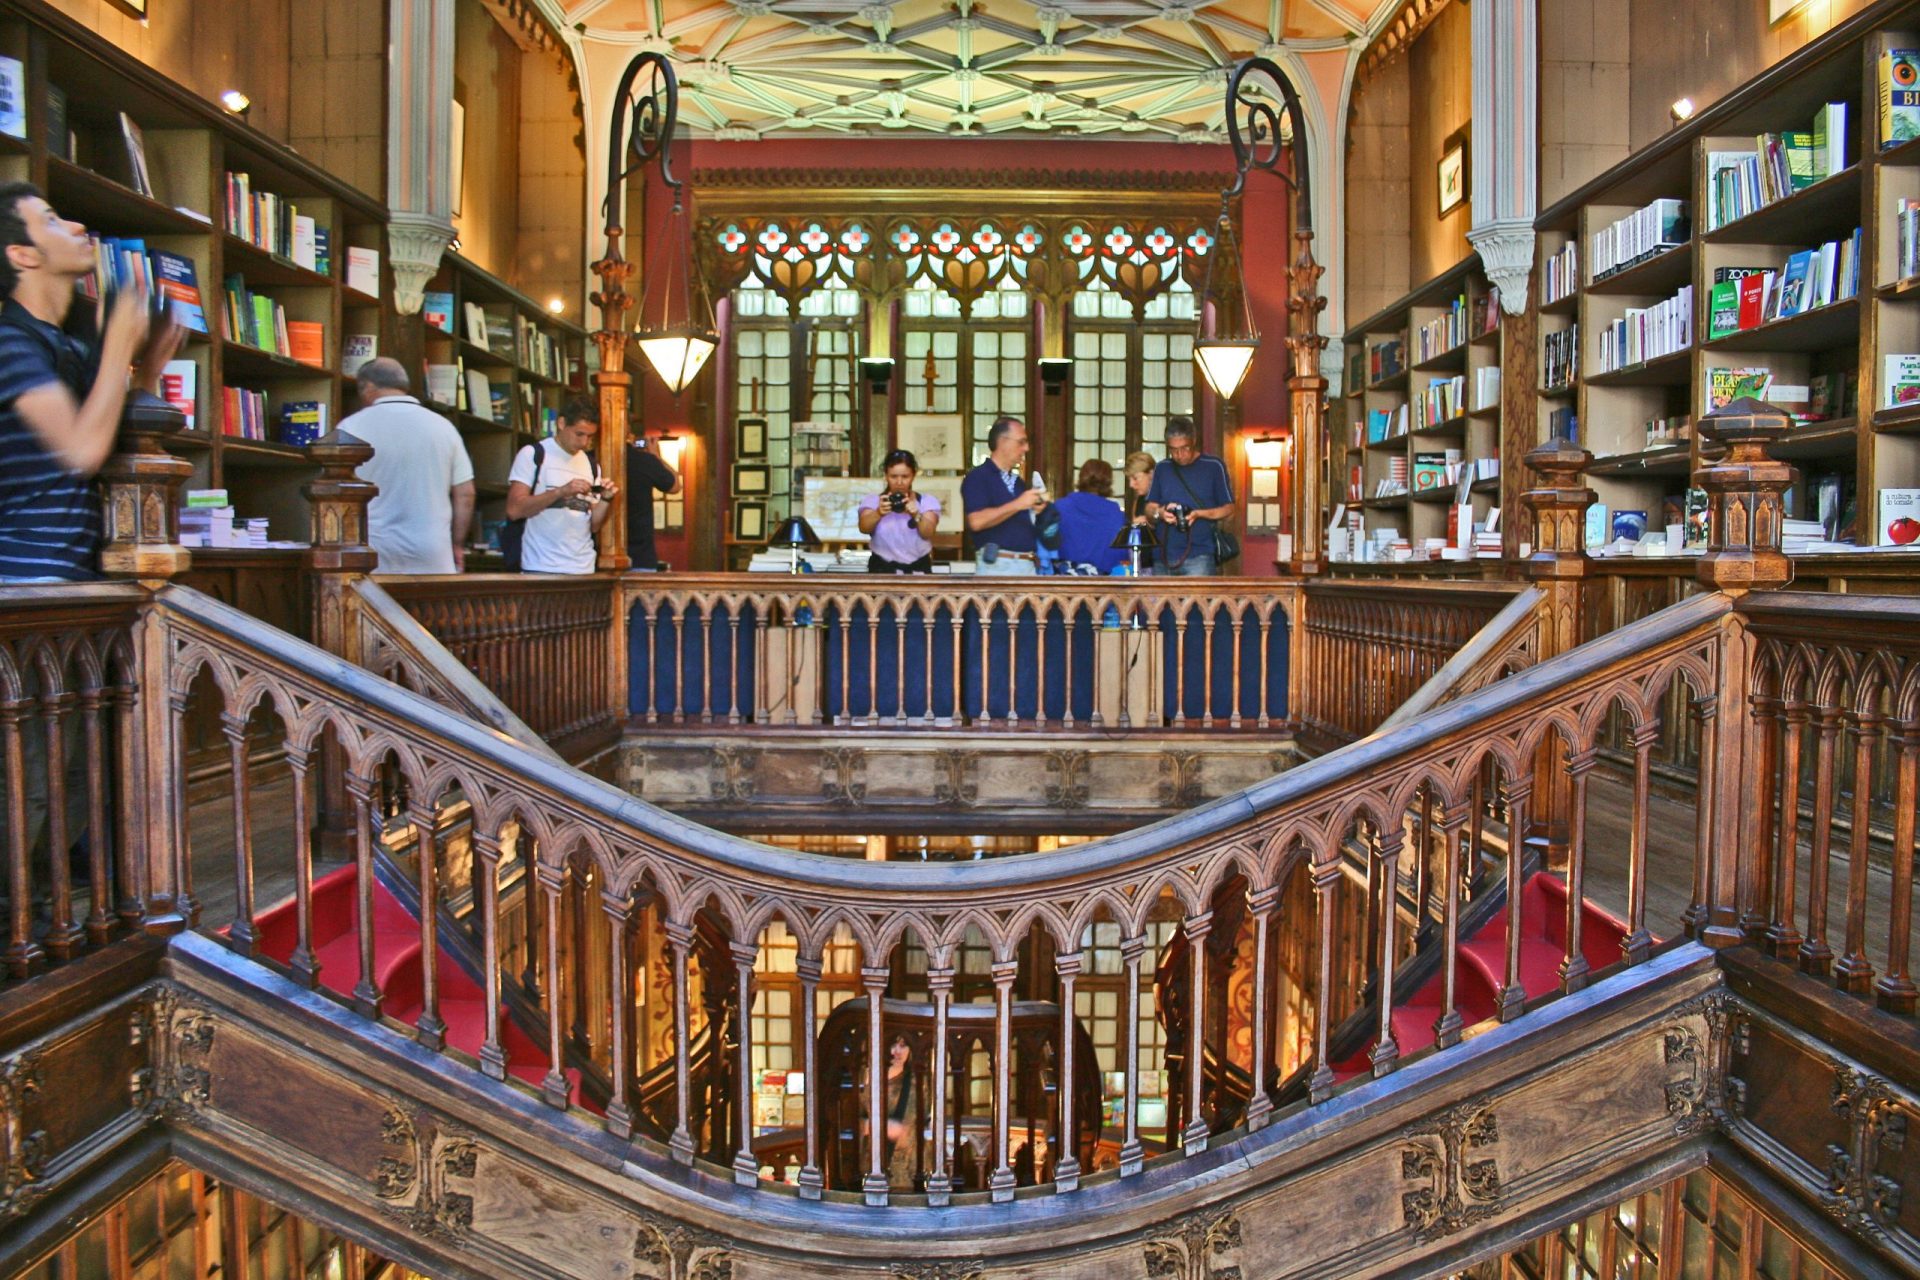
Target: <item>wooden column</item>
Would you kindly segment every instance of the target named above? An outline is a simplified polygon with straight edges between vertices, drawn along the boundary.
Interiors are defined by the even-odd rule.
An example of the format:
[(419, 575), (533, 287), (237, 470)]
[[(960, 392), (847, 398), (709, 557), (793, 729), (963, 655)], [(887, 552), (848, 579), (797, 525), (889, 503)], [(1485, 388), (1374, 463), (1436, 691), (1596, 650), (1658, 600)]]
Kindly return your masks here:
[[(624, 367), (630, 335), (626, 317), (634, 302), (625, 289), (637, 266), (623, 258), (621, 247), (624, 230), (616, 221), (607, 227), (607, 253), (590, 267), (602, 284), (589, 298), (601, 310), (602, 326), (591, 334), (599, 356), (599, 368), (591, 380), (599, 402), (601, 428), (596, 446), (602, 474), (617, 477), (621, 488), (599, 533), (596, 569), (605, 572), (624, 572), (632, 564), (626, 548), (626, 504), (635, 496), (626, 492), (625, 457), (632, 376)], [(613, 201), (609, 208), (617, 211), (621, 203), (619, 193), (610, 193)], [(651, 501), (651, 492), (639, 495), (640, 500)]]
[(824, 1181), (819, 1162), (819, 1127), (818, 1122), (820, 1087), (816, 1071), (817, 1055), (817, 1025), (814, 1012), (815, 997), (822, 972), (821, 958), (817, 955), (800, 955), (796, 962), (796, 970), (801, 989), (800, 1017), (805, 1030), (803, 1042), (805, 1152), (804, 1165), (795, 1180), (802, 1199), (821, 1200)]
[(1325, 564), (1325, 495), (1321, 462), (1325, 449), (1327, 381), (1320, 367), (1328, 339), (1319, 332), (1320, 317), (1328, 302), (1318, 291), (1318, 282), (1325, 270), (1312, 258), (1313, 231), (1302, 229), (1294, 232), (1296, 255), (1289, 269), (1289, 330), (1286, 343), (1292, 363), (1289, 379), (1293, 463), (1291, 517), (1293, 543), (1289, 571), (1300, 576), (1321, 573)]
[(1017, 1181), (1009, 1160), (1011, 1108), (1013, 1104), (1011, 1068), (1011, 1016), (1012, 988), (1018, 973), (1018, 961), (1013, 959), (995, 960), (991, 967), (991, 975), (995, 986), (996, 1024), (993, 1091), (993, 1142), (995, 1166), (989, 1180), (990, 1198), (995, 1203), (1012, 1201)]
[(729, 942), (729, 951), (736, 970), (737, 1030), (736, 1099), (738, 1122), (737, 1148), (732, 1167), (735, 1185), (754, 1187), (758, 1184), (759, 1163), (752, 1150), (753, 1118), (751, 1007), (753, 971), (759, 948), (756, 942)]
[(1060, 1041), (1056, 1057), (1058, 1118), (1057, 1147), (1054, 1164), (1055, 1191), (1064, 1193), (1077, 1189), (1081, 1173), (1077, 1144), (1075, 1106), (1075, 1032), (1077, 1028), (1074, 1005), (1074, 987), (1082, 967), (1082, 952), (1076, 951), (1057, 955), (1054, 963), (1059, 984), (1058, 999), (1061, 1008)]
[[(1756, 867), (1764, 815), (1744, 799), (1751, 794), (1752, 775), (1768, 763), (1749, 750), (1749, 691), (1754, 645), (1743, 617), (1735, 612), (1724, 622), (1716, 687), (1704, 716), (1701, 769), (1701, 821), (1708, 825), (1700, 846), (1709, 855), (1704, 869), (1699, 940), (1711, 947), (1736, 946), (1745, 938), (1741, 919), (1755, 899)], [(1700, 421), (1702, 439), (1725, 447), (1725, 455), (1695, 471), (1695, 485), (1707, 491), (1710, 526), (1709, 549), (1696, 565), (1696, 577), (1703, 586), (1732, 595), (1783, 588), (1793, 579), (1793, 565), (1781, 549), (1785, 493), (1798, 479), (1798, 470), (1769, 456), (1767, 447), (1792, 429), (1787, 413), (1744, 396)]]
[(889, 1187), (884, 1149), (887, 1112), (885, 1096), (888, 1054), (883, 1025), (885, 992), (890, 978), (890, 965), (862, 966), (861, 973), (863, 989), (868, 1003), (868, 1095), (867, 1115), (869, 1168), (862, 1181), (865, 1204), (883, 1208), (888, 1202)]
[(943, 1207), (950, 1203), (952, 1186), (950, 1171), (946, 1098), (949, 1063), (948, 1026), (954, 973), (952, 944), (929, 948), (927, 977), (929, 994), (935, 1010), (933, 1051), (930, 1076), (932, 1149), (931, 1169), (924, 1183), (929, 1207)]

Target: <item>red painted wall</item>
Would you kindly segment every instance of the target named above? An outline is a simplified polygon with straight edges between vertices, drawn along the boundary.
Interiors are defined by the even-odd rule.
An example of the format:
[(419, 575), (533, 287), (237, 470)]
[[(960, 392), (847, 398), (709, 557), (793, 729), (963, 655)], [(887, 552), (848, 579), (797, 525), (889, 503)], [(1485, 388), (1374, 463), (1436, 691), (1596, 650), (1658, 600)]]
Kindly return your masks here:
[[(888, 176), (902, 171), (968, 173), (1094, 173), (1123, 175), (1153, 172), (1214, 173), (1224, 188), (1234, 176), (1231, 150), (1224, 145), (1036, 139), (940, 139), (876, 138), (852, 140), (812, 139), (754, 143), (692, 141), (674, 147), (674, 172), (697, 186), (699, 173), (708, 170), (793, 170), (818, 172), (821, 181), (855, 192), (892, 185)], [(1242, 249), (1250, 307), (1264, 340), (1237, 400), (1241, 435), (1288, 424), (1286, 321), (1289, 187), (1276, 175), (1251, 174), (1243, 208)], [(696, 429), (702, 441), (689, 482), (688, 521), (707, 521), (717, 547), (729, 464), (730, 431), (713, 431), (711, 423), (730, 419), (725, 362), (716, 354), (714, 365), (683, 397), (672, 397), (649, 371), (636, 370), (643, 422), (649, 431), (669, 426)], [(643, 264), (665, 250), (671, 200), (655, 172), (647, 183)], [(1221, 411), (1203, 386), (1198, 409), (1208, 448), (1227, 457), (1243, 495), (1247, 479), (1238, 438), (1221, 440)], [(1274, 538), (1243, 536), (1242, 575), (1272, 577)], [(677, 568), (689, 567), (689, 537), (656, 536), (662, 558)]]

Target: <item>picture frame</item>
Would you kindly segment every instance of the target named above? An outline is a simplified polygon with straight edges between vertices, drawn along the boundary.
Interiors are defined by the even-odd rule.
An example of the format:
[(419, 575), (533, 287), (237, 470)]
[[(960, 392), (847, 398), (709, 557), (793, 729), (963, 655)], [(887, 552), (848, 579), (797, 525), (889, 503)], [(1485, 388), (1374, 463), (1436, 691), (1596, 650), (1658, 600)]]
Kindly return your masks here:
[(735, 454), (742, 459), (763, 459), (767, 457), (767, 423), (762, 417), (740, 417), (736, 422)]
[(771, 468), (763, 463), (735, 463), (732, 469), (732, 495), (736, 497), (754, 497), (768, 494), (771, 490)]
[(1470, 126), (1463, 126), (1444, 141), (1436, 169), (1438, 214), (1443, 217), (1466, 204), (1471, 198)]
[(450, 177), (451, 215), (457, 219), (463, 213), (465, 118), (465, 106), (456, 96), (451, 103), (450, 128)]
[(733, 539), (737, 542), (763, 543), (767, 537), (767, 503), (759, 501), (741, 501), (733, 504)]
[(961, 414), (935, 413), (899, 413), (895, 420), (897, 446), (914, 454), (920, 471), (961, 471), (967, 468), (965, 453), (966, 438), (965, 421)]

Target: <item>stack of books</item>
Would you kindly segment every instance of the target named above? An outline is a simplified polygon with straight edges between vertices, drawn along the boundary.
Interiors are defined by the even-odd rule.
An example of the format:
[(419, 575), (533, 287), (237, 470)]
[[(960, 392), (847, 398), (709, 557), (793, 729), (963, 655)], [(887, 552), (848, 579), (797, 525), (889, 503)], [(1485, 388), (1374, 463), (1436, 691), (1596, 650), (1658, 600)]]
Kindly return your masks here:
[(1430, 379), (1426, 388), (1415, 399), (1413, 406), (1414, 430), (1425, 429), (1459, 418), (1465, 411), (1465, 375), (1457, 375), (1452, 377)]
[(1593, 233), (1592, 238), (1592, 272), (1596, 282), (1687, 242), (1689, 234), (1686, 203), (1678, 199), (1659, 199)]
[(1546, 261), (1544, 303), (1551, 304), (1570, 296), (1579, 284), (1579, 258), (1577, 242), (1569, 241), (1564, 247)]
[(222, 434), (238, 438), (252, 440), (265, 440), (267, 436), (267, 399), (265, 393), (229, 385), (223, 388)]
[(1576, 323), (1564, 331), (1545, 333), (1543, 341), (1543, 354), (1542, 387), (1549, 391), (1561, 390), (1571, 386), (1578, 374), (1579, 328)]
[(1846, 103), (1828, 103), (1816, 113), (1809, 131), (1757, 135), (1753, 151), (1718, 151), (1708, 152), (1709, 230), (1724, 226), (1845, 170)]
[(1692, 285), (1682, 287), (1674, 297), (1645, 308), (1626, 308), (1623, 317), (1606, 325), (1599, 334), (1598, 373), (1604, 373), (1634, 367), (1692, 346), (1691, 326), (1693, 311)]
[(1458, 347), (1466, 340), (1467, 296), (1463, 293), (1451, 302), (1446, 313), (1420, 326), (1416, 333), (1416, 359), (1423, 362)]
[(323, 274), (331, 274), (330, 231), (317, 225), (313, 217), (302, 215), (291, 201), (274, 193), (254, 191), (250, 174), (230, 171), (225, 174), (225, 229), (231, 234), (274, 255), (292, 260), (297, 266)]

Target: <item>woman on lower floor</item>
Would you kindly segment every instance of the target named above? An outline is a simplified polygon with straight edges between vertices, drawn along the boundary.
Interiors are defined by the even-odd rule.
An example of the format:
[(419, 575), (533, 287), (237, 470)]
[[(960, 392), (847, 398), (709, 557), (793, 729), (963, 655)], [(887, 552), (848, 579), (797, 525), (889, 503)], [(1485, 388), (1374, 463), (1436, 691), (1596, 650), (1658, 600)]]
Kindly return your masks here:
[(899, 448), (887, 454), (881, 465), (886, 488), (861, 500), (857, 527), (870, 538), (869, 573), (886, 574), (932, 573), (930, 538), (936, 529), (942, 508), (936, 497), (914, 493), (913, 485), (917, 475), (917, 461), (911, 452)]

